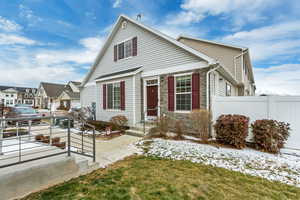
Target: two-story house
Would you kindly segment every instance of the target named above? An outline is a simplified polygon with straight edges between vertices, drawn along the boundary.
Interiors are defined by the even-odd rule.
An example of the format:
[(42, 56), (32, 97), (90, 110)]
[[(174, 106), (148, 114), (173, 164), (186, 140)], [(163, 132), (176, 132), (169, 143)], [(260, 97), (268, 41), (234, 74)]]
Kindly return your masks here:
[(72, 108), (80, 107), (80, 92), (79, 87), (81, 84), (81, 82), (71, 81), (68, 82), (68, 83), (64, 88), (58, 97), (58, 99), (60, 103), (58, 109), (67, 110), (71, 109)]
[(17, 104), (25, 104), (31, 106), (35, 106), (35, 94), (37, 90), (36, 88), (22, 87), (4, 86), (0, 86), (0, 97), (1, 103), (2, 103), (6, 106), (14, 106)]
[(55, 110), (59, 106), (59, 102), (58, 97), (61, 93), (64, 90), (65, 86), (64, 84), (50, 83), (45, 82), (41, 82), (38, 88), (35, 99), (36, 99), (36, 105), (38, 108)]
[(254, 95), (255, 87), (251, 64), (248, 49), (181, 36), (177, 40), (122, 14), (117, 21), (99, 53), (93, 65), (83, 81), (81, 87), (81, 106), (86, 107), (96, 103), (96, 119), (107, 121), (115, 115), (125, 115), (129, 120), (129, 126), (136, 126), (142, 119), (151, 120), (163, 115), (166, 115), (174, 119), (188, 120), (189, 114), (193, 109), (210, 108), (211, 96), (216, 95)]

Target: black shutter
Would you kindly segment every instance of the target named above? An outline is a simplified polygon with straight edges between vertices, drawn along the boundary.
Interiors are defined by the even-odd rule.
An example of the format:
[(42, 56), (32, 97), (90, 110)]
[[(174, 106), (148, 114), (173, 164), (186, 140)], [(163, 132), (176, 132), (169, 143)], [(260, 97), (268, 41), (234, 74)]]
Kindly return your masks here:
[(133, 56), (137, 56), (137, 37), (135, 37), (132, 39), (133, 51)]
[(124, 57), (124, 43), (122, 43), (118, 45), (118, 59), (123, 59)]
[(118, 57), (117, 54), (118, 50), (117, 52), (117, 49), (118, 48), (116, 44), (114, 47), (114, 61), (116, 62)]

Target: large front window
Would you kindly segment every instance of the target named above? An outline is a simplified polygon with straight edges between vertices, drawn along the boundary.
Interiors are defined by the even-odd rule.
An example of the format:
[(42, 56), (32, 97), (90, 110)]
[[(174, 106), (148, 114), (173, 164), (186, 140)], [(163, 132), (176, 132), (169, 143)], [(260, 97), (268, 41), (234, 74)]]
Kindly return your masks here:
[(108, 109), (120, 109), (121, 107), (121, 101), (120, 86), (120, 82), (115, 83), (107, 84), (107, 95)]
[(177, 76), (175, 80), (176, 82), (176, 110), (179, 111), (190, 111), (191, 109), (192, 91), (191, 79), (191, 75), (186, 75), (184, 76)]

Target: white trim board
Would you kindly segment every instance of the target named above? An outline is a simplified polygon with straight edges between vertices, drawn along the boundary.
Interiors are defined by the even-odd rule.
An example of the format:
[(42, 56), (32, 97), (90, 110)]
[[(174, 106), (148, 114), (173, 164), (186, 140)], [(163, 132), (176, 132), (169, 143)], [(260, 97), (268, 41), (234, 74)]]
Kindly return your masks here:
[(109, 80), (122, 78), (130, 76), (134, 76), (143, 70), (142, 69), (141, 67), (140, 69), (136, 70), (137, 71), (122, 74), (118, 75), (112, 76), (107, 77), (94, 80), (97, 82), (100, 82)]
[(182, 65), (161, 69), (153, 70), (145, 72), (142, 72), (142, 77), (148, 77), (160, 75), (172, 73), (188, 71), (192, 70), (206, 68), (210, 66), (205, 62), (195, 62), (197, 63), (193, 63)]

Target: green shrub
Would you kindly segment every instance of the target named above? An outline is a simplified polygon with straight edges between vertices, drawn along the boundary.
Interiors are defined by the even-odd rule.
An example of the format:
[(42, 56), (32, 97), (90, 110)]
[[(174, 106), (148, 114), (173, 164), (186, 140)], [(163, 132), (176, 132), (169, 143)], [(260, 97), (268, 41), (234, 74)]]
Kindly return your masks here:
[(249, 118), (245, 116), (241, 115), (221, 115), (217, 120), (215, 125), (214, 126), (216, 134), (217, 138), (216, 136), (217, 141), (223, 144), (228, 144), (233, 146), (239, 149), (244, 148), (246, 145), (246, 137), (248, 136)]
[(252, 131), (254, 136), (254, 140), (256, 148), (260, 150), (272, 153), (278, 153), (280, 150), (284, 145), (289, 136), (290, 126), (288, 123), (281, 122), (274, 120), (262, 119), (264, 120), (257, 120), (253, 123), (251, 125)]

